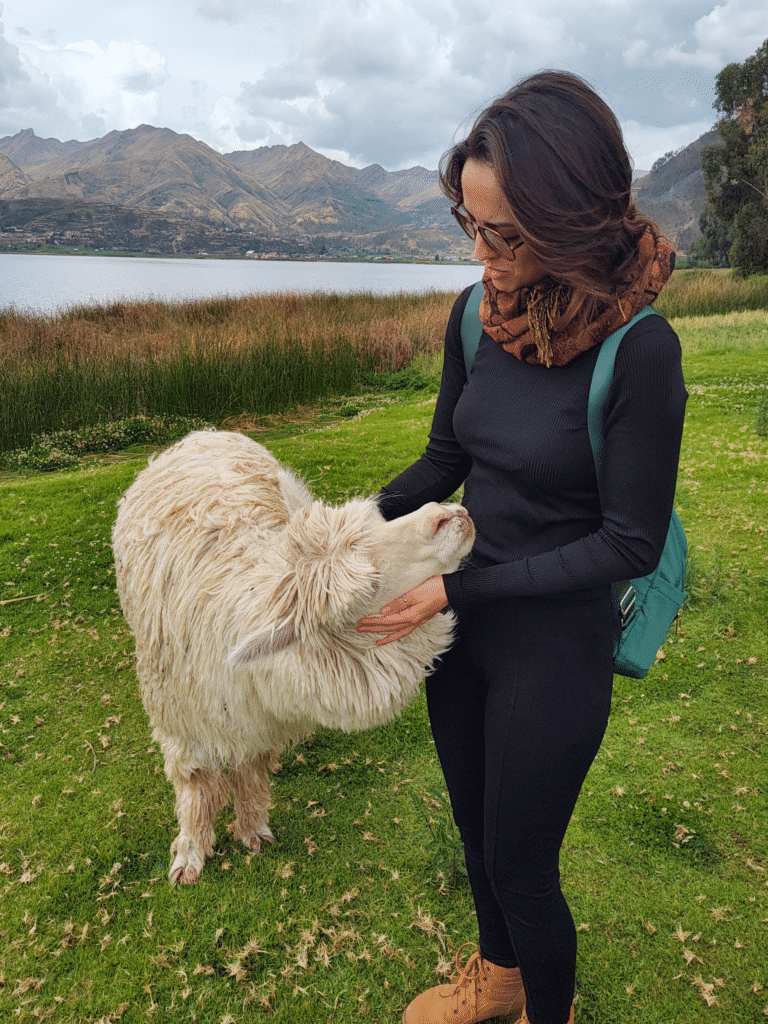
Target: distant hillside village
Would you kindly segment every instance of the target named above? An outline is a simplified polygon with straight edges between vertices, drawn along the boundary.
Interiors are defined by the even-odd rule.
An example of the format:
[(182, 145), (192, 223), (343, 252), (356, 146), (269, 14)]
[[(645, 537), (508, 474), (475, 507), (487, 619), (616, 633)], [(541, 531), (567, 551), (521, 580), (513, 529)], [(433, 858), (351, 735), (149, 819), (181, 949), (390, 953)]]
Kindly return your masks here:
[[(93, 252), (279, 259), (407, 259), (460, 261), (472, 259), (472, 245), (457, 227), (438, 184), (438, 172), (418, 166), (392, 173), (375, 164), (360, 170), (326, 158), (302, 143), (221, 154), (191, 137), (161, 128), (144, 125), (86, 142), (39, 139), (31, 128), (0, 140), (0, 251), (83, 250)], [(683, 256), (699, 234), (699, 221), (706, 199), (700, 152), (721, 139), (714, 130), (677, 153), (659, 160), (650, 173), (637, 172), (633, 197), (639, 209), (654, 220)]]

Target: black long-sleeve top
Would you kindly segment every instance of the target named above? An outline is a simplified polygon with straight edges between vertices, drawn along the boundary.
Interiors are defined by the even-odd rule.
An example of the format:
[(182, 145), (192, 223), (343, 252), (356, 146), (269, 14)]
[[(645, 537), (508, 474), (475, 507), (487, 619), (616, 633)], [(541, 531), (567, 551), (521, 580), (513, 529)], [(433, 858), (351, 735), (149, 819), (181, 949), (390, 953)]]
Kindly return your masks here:
[(612, 382), (603, 405), (605, 438), (602, 474), (602, 507), (587, 426), (588, 395), (599, 346), (595, 346), (562, 367), (547, 367), (518, 360), (483, 332), (468, 381), (460, 336), (461, 319), (471, 288), (466, 288), (454, 304), (446, 334), (443, 374), (427, 448), (423, 456), (381, 490), (381, 511), (388, 520), (407, 514), (429, 501), (444, 502), (464, 482), (463, 503), (475, 523), (476, 539), (469, 565), (443, 578), (450, 606), (459, 612), (468, 605), (489, 600), (593, 590), (615, 581), (642, 576), (655, 569), (663, 549), (673, 505), (687, 393), (683, 382), (680, 341), (664, 318), (647, 316), (625, 334), (617, 353)]

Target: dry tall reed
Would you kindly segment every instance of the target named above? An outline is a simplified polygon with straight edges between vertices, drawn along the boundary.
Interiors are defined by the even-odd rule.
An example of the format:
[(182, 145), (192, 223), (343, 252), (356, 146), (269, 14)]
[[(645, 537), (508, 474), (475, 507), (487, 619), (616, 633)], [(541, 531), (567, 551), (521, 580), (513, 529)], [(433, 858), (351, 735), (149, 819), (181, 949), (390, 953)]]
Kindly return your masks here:
[(417, 355), (440, 352), (453, 295), (431, 292), (425, 295), (274, 295), (238, 298), (228, 297), (178, 303), (144, 301), (73, 307), (56, 316), (30, 316), (11, 310), (0, 313), (0, 450), (26, 445), (33, 435), (65, 427), (74, 428), (140, 414), (205, 416), (215, 422), (237, 413), (275, 413), (296, 404), (355, 389), (366, 375), (401, 370)]
[(705, 316), (736, 311), (768, 308), (768, 275), (756, 275), (742, 279), (730, 270), (697, 270), (676, 271), (654, 304), (655, 308), (669, 319), (694, 316)]
[(106, 362), (116, 357), (168, 360), (182, 351), (201, 351), (211, 346), (237, 352), (268, 342), (280, 345), (299, 343), (310, 349), (321, 343), (326, 347), (346, 341), (365, 362), (387, 371), (401, 369), (418, 353), (431, 353), (441, 348), (447, 319), (455, 295), (432, 292), (422, 296), (406, 295), (384, 296), (271, 295), (255, 297), (211, 299), (174, 304), (151, 301), (119, 302), (103, 306), (75, 306), (56, 316), (30, 316), (11, 309), (0, 313), (0, 362), (10, 361), (31, 366), (49, 358)]

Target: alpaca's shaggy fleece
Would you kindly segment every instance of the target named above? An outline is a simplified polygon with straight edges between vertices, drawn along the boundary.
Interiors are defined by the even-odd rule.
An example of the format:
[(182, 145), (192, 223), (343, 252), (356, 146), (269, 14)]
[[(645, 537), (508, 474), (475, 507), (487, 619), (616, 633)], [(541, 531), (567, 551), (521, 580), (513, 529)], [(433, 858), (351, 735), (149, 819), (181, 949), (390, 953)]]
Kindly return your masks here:
[(176, 812), (182, 829), (172, 847), (171, 881), (194, 882), (212, 850), (214, 817), (234, 793), (236, 836), (252, 849), (273, 838), (268, 826), (269, 757), (323, 725), (351, 731), (386, 723), (415, 695), (422, 676), (452, 642), (453, 614), (438, 615), (404, 639), (376, 648), (376, 638), (356, 631), (356, 622), (433, 575), (453, 571), (471, 548), (475, 530), (462, 507), (432, 504), (388, 524), (372, 499), (354, 500), (336, 508), (313, 499), (306, 487), (262, 446), (237, 433), (204, 431), (193, 433), (149, 463), (121, 499), (113, 536), (118, 591), (124, 614), (133, 631), (143, 700), (177, 795)]

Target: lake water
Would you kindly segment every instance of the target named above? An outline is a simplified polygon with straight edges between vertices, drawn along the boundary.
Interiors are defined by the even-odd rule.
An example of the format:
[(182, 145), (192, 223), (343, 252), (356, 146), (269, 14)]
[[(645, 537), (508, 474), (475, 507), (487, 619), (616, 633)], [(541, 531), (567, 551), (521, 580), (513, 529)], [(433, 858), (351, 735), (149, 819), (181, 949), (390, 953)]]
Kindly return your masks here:
[(72, 305), (101, 304), (120, 299), (154, 298), (169, 301), (216, 296), (284, 292), (318, 292), (342, 294), (365, 291), (377, 294), (420, 293), (434, 289), (457, 293), (482, 277), (482, 265), (345, 263), (330, 262), (195, 259), (176, 259), (25, 254), (0, 254), (0, 309), (13, 306), (22, 311), (49, 314)]

